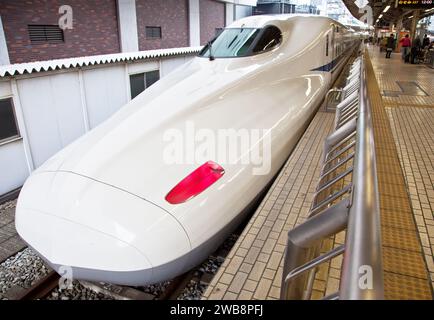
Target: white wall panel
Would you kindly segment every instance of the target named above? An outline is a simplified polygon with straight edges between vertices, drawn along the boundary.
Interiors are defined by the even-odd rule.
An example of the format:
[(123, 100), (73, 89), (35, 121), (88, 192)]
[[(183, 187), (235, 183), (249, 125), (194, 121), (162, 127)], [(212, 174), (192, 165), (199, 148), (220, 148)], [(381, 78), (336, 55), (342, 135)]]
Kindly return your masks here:
[(19, 187), (23, 184), (29, 173), (27, 167), (22, 140), (19, 140), (0, 145), (0, 195), (4, 194), (10, 191)]
[(125, 70), (123, 65), (118, 65), (116, 66), (104, 67), (83, 71), (84, 85), (90, 128), (93, 128), (105, 120), (124, 105), (127, 101)]
[[(147, 72), (160, 69), (159, 68), (159, 62), (157, 61), (151, 61), (147, 62), (137, 62), (129, 63), (128, 66), (128, 73), (131, 74), (135, 74), (140, 73)], [(171, 59), (175, 59), (177, 58), (173, 58)]]
[(46, 160), (56, 152), (80, 136), (84, 133), (84, 127), (80, 96), (80, 92), (77, 72), (67, 72), (69, 73), (52, 74), (48, 76), (22, 79), (17, 81), (18, 89), (25, 123), (28, 134), (30, 147), (35, 167), (39, 166)]
[(194, 56), (189, 56), (187, 57), (182, 57), (167, 59), (162, 60), (161, 63), (160, 77), (164, 77), (165, 76), (180, 66), (194, 58)]
[(0, 99), (10, 96), (12, 93), (11, 88), (10, 81), (0, 81)]

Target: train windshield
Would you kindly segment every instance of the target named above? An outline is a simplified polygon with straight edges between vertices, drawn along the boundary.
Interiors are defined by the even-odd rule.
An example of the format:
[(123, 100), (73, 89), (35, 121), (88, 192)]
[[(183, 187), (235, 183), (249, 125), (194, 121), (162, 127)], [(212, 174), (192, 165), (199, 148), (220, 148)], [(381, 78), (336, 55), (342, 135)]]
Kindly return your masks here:
[(279, 29), (273, 26), (270, 26), (264, 29), (250, 28), (232, 28), (226, 29), (217, 37), (206, 45), (199, 54), (199, 56), (206, 57), (222, 58), (235, 57), (242, 57), (252, 55), (272, 48), (279, 44), (281, 40), (281, 33)]

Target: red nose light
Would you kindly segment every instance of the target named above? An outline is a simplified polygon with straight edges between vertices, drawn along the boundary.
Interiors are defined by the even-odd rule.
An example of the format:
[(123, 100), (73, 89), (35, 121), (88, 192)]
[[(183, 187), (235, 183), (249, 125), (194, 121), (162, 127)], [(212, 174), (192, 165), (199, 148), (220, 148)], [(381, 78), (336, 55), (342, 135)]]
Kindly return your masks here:
[(225, 172), (223, 168), (218, 164), (212, 161), (209, 161), (202, 165), (192, 172), (182, 180), (167, 194), (165, 198), (169, 203), (174, 204), (179, 204), (187, 201), (199, 194), (203, 191), (209, 187), (223, 176)]

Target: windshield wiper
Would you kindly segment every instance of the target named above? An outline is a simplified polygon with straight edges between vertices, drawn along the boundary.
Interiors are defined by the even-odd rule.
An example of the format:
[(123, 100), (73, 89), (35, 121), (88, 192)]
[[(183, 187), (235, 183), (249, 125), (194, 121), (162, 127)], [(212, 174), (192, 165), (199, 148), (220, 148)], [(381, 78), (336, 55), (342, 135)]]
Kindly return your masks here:
[(212, 54), (212, 42), (210, 41), (208, 42), (209, 54), (209, 60), (211, 61), (215, 60), (215, 58)]

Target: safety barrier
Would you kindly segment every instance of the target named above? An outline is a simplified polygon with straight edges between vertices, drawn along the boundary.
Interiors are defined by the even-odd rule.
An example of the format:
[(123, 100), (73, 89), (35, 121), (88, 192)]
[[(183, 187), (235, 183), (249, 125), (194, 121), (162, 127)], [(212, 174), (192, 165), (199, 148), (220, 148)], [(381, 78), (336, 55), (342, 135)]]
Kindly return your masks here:
[[(316, 269), (319, 265), (340, 255), (344, 254), (339, 291), (323, 298), (327, 299), (383, 299), (384, 295), (381, 251), (380, 216), (377, 178), (375, 160), (375, 153), (371, 115), (365, 80), (364, 60), (361, 56), (354, 61), (350, 68), (345, 87), (339, 90), (342, 101), (336, 106), (335, 131), (325, 139), (322, 171), (308, 218), (305, 222), (289, 231), (285, 255), (281, 292), (281, 299), (310, 299), (314, 282)], [(334, 235), (346, 229), (345, 243), (323, 254), (320, 253), (320, 246), (323, 240)]]
[(433, 68), (434, 68), (434, 49), (430, 49), (432, 50), (427, 50), (425, 54), (424, 61), (423, 61), (428, 67)]

